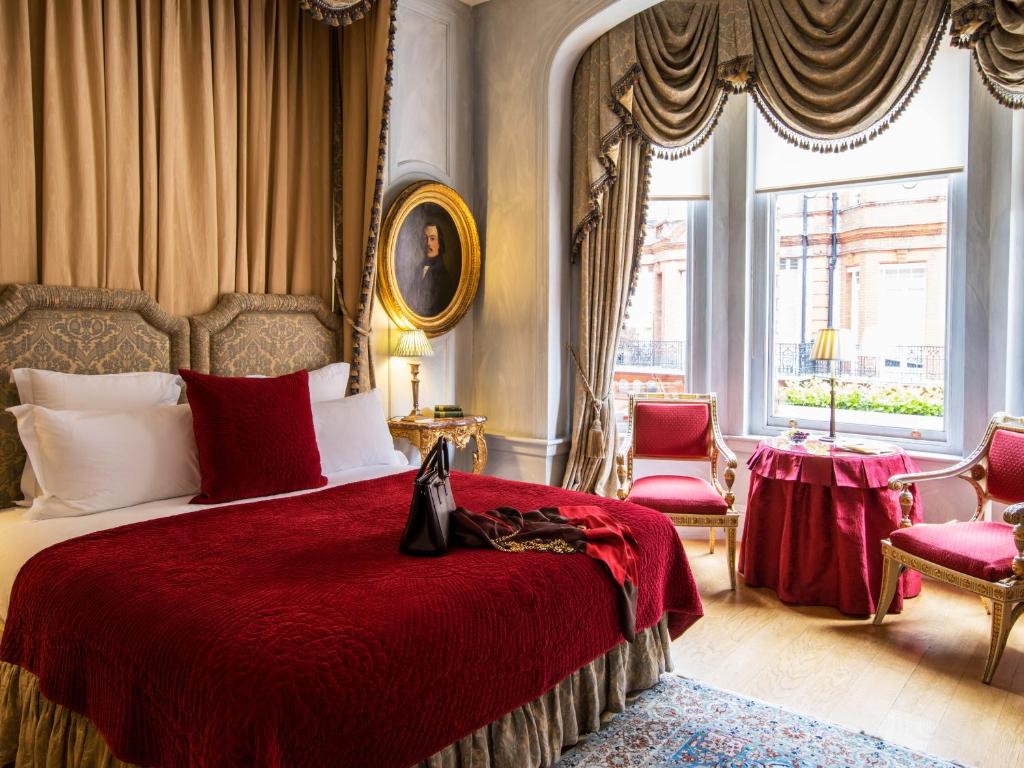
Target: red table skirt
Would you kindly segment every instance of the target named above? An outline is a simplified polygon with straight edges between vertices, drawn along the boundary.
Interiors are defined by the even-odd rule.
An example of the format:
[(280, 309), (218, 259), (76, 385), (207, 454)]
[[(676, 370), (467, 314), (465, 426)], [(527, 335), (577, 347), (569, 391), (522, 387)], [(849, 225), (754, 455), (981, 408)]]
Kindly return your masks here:
[[(739, 567), (748, 586), (772, 588), (783, 602), (806, 605), (830, 605), (850, 615), (869, 615), (874, 613), (881, 583), (882, 563), (879, 543), (898, 527), (902, 515), (897, 496), (885, 486), (892, 474), (917, 471), (911, 459), (904, 452), (883, 456), (862, 456), (851, 454), (820, 456), (781, 450), (762, 443), (748, 462), (751, 474)], [(890, 611), (901, 611), (903, 597), (914, 597), (920, 592), (921, 578), (917, 572), (905, 571)], [(914, 489), (913, 522), (920, 520), (920, 505)]]

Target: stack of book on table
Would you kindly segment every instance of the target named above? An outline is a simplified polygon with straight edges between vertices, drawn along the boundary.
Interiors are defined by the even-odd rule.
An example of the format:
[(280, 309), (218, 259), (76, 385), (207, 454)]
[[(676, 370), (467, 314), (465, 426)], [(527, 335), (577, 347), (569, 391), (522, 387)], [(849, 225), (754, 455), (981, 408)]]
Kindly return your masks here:
[(460, 418), (464, 416), (464, 413), (462, 407), (457, 405), (436, 405), (433, 410), (434, 418), (438, 419), (447, 418)]

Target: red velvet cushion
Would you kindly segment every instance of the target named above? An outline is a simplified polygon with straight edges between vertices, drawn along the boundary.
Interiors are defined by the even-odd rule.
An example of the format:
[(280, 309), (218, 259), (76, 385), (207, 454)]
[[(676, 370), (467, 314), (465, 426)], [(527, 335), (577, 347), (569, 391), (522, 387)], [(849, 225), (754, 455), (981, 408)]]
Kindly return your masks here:
[(668, 514), (720, 515), (726, 513), (728, 509), (727, 504), (710, 483), (698, 477), (656, 475), (639, 478), (633, 483), (628, 499), (631, 502)]
[(328, 482), (322, 474), (311, 410), (307, 371), (302, 371), (275, 378), (237, 378), (211, 376), (182, 368), (179, 372), (186, 382), (188, 402), (191, 406), (201, 474), (201, 494), (192, 499), (192, 503), (218, 503), (320, 487)]
[(980, 521), (976, 522), (957, 522), (945, 524), (920, 524), (894, 531), (890, 537), (892, 544), (901, 550), (962, 573), (989, 581), (997, 581), (1012, 574), (1012, 561), (1017, 552), (1012, 533), (1012, 526), (999, 522)]
[(652, 457), (682, 459), (706, 458), (709, 452), (710, 424), (710, 411), (708, 403), (639, 401), (635, 404), (633, 428), (634, 440), (634, 455), (640, 457)]
[(1024, 434), (1005, 430), (998, 430), (994, 433), (989, 450), (988, 492), (993, 498), (1008, 503), (1024, 502)]

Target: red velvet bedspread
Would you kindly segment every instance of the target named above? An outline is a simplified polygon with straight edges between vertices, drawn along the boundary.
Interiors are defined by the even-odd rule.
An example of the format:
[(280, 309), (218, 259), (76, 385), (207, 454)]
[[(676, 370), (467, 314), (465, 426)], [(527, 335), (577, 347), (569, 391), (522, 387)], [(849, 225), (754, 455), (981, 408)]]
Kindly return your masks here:
[[(412, 472), (287, 499), (203, 510), (82, 536), (40, 552), (24, 566), (15, 583), (0, 658), (36, 673), (46, 697), (92, 719), (120, 759), (140, 765), (226, 767), (408, 766), (537, 696), (571, 673), (622, 641), (614, 585), (597, 561), (583, 556), (458, 549), (439, 559), (400, 556), (397, 548), (411, 496)], [(613, 511), (631, 527), (639, 545), (638, 630), (655, 624), (666, 610), (675, 636), (702, 615), (701, 603), (676, 532), (663, 516), (642, 507), (546, 487), (456, 473), (451, 479), (457, 503), (476, 511), (507, 505), (523, 509), (589, 502)]]

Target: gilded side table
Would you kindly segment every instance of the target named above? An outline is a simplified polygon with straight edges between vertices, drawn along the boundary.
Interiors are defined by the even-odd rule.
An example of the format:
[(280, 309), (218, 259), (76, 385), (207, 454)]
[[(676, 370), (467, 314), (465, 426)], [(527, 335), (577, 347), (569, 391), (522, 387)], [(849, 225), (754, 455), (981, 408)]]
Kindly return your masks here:
[(423, 458), (441, 437), (447, 438), (458, 448), (465, 448), (471, 438), (475, 440), (475, 449), (473, 455), (473, 473), (481, 474), (487, 462), (487, 449), (485, 433), (486, 416), (465, 416), (454, 418), (441, 418), (415, 421), (398, 418), (389, 419), (388, 424), (392, 437), (406, 439), (417, 449)]

